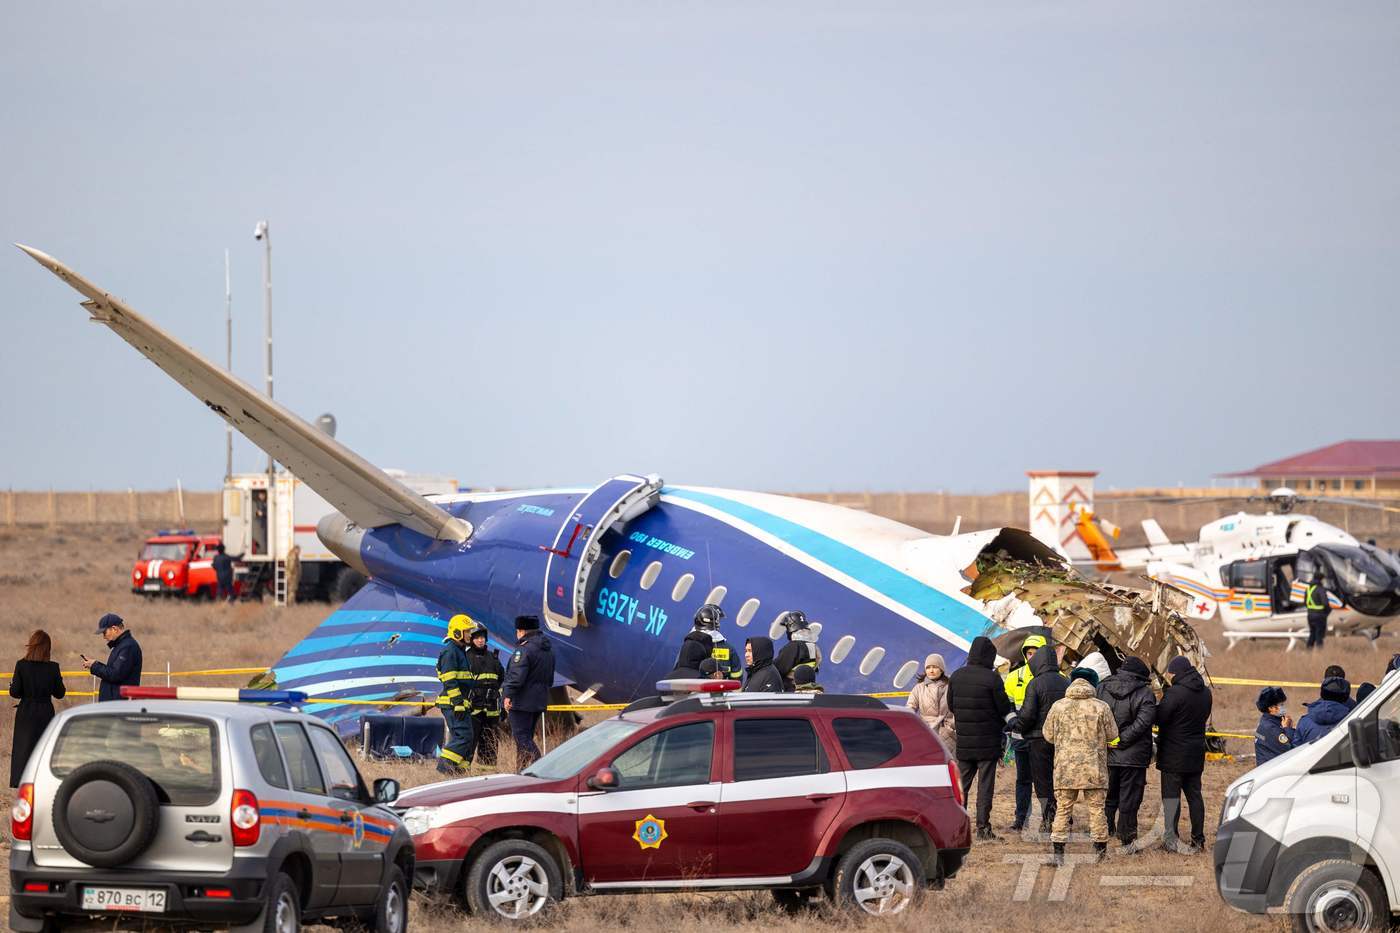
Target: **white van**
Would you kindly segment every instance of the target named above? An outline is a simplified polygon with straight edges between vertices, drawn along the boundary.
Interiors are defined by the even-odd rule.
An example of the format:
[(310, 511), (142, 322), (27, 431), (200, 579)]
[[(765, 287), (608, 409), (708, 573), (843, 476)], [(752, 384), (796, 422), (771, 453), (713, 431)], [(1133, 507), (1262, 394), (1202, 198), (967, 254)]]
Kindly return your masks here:
[(1291, 915), (1294, 930), (1328, 933), (1387, 929), (1400, 905), (1400, 670), (1389, 673), (1378, 689), (1322, 739), (1294, 749), (1250, 771), (1229, 786), (1214, 851), (1217, 886), (1226, 903), (1252, 913), (1285, 912)]

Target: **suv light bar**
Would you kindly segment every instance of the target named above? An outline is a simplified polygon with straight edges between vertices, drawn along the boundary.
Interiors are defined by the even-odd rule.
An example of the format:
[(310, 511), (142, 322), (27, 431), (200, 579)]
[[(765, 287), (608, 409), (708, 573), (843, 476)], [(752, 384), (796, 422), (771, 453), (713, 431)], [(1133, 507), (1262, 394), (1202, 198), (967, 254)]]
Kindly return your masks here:
[(732, 680), (694, 679), (678, 679), (659, 680), (656, 684), (657, 691), (662, 694), (717, 693), (739, 690), (741, 686), (739, 682)]
[(283, 690), (267, 690), (213, 687), (157, 687), (123, 686), (120, 690), (120, 696), (125, 699), (169, 699), (238, 702), (302, 704), (307, 700), (306, 692)]

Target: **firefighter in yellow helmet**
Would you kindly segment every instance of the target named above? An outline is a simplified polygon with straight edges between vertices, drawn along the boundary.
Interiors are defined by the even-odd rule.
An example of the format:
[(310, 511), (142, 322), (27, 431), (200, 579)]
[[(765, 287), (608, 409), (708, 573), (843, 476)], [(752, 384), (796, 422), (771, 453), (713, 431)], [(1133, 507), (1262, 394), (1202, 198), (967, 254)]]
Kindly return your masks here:
[(469, 764), (473, 759), (484, 765), (495, 765), (497, 756), (498, 734), (502, 704), (501, 688), (504, 669), (496, 653), (489, 645), (489, 632), (481, 622), (474, 622), (468, 634), (469, 646), (467, 650), (468, 670), (472, 678), (465, 695), (473, 727), (473, 749), (464, 756)]
[[(1027, 740), (1014, 735), (1009, 744), (1014, 757), (1016, 779), (1015, 786), (1015, 808), (1011, 832), (1022, 832), (1030, 812), (1033, 790), (1032, 771)], [(1044, 635), (1032, 634), (1026, 637), (1022, 647), (1023, 664), (1010, 672), (1004, 682), (1005, 690), (1014, 708), (1018, 711), (1024, 702), (1027, 689), (1034, 675), (1029, 664), (1032, 655), (1047, 643)]]
[(447, 774), (460, 774), (470, 760), (474, 743), (473, 721), (467, 704), (473, 678), (467, 647), (468, 632), (474, 627), (473, 619), (464, 614), (457, 614), (449, 620), (444, 645), (437, 662), (437, 671), (441, 686), (437, 704), (446, 719), (449, 732), (448, 741), (440, 748), (437, 771)]

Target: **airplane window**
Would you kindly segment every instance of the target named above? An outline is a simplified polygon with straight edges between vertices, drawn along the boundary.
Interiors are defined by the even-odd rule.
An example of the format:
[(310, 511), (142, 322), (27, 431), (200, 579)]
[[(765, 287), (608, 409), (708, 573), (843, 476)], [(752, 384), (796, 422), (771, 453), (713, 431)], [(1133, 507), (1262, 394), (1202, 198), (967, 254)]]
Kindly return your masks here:
[(877, 646), (869, 650), (862, 660), (859, 669), (860, 673), (867, 676), (872, 673), (882, 660), (886, 650), (882, 647)]
[(624, 571), (630, 559), (630, 550), (621, 550), (614, 558), (610, 566), (609, 571), (610, 576), (614, 579), (618, 578)]
[(823, 623), (817, 622), (812, 622), (809, 626), (813, 639), (819, 638), (823, 627)]
[(655, 583), (662, 569), (662, 564), (658, 561), (653, 561), (648, 565), (644, 571), (640, 581), (640, 585), (643, 590), (649, 590)]
[(855, 637), (851, 635), (847, 635), (838, 640), (832, 650), (830, 656), (831, 663), (841, 663), (848, 655), (854, 646), (855, 642)]
[(893, 683), (896, 689), (903, 689), (915, 675), (919, 667), (918, 662), (912, 660), (905, 663), (899, 670), (895, 676)]
[(786, 610), (779, 612), (770, 626), (769, 637), (776, 641), (784, 635), (786, 630), (780, 621), (785, 614)]
[(727, 592), (727, 588), (723, 586), (715, 586), (709, 593), (706, 598), (705, 602), (711, 604), (720, 605)]
[(740, 627), (746, 627), (752, 619), (760, 605), (760, 601), (756, 598), (751, 598), (743, 604), (738, 613), (736, 620), (736, 624)]
[(672, 600), (678, 602), (685, 598), (695, 579), (694, 574), (690, 573), (686, 573), (678, 579), (672, 591)]

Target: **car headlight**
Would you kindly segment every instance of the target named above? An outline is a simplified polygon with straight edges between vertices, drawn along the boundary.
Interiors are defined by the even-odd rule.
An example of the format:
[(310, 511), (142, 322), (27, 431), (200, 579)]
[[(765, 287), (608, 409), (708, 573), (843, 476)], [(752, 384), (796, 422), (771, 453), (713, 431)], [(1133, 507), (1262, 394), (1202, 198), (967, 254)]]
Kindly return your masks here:
[(1241, 814), (1252, 791), (1254, 784), (1254, 780), (1248, 780), (1241, 783), (1230, 792), (1227, 797), (1222, 817), (1222, 823), (1235, 819)]
[(430, 812), (427, 808), (419, 807), (413, 807), (401, 813), (401, 819), (406, 829), (411, 836), (418, 836), (427, 832), (431, 827)]

